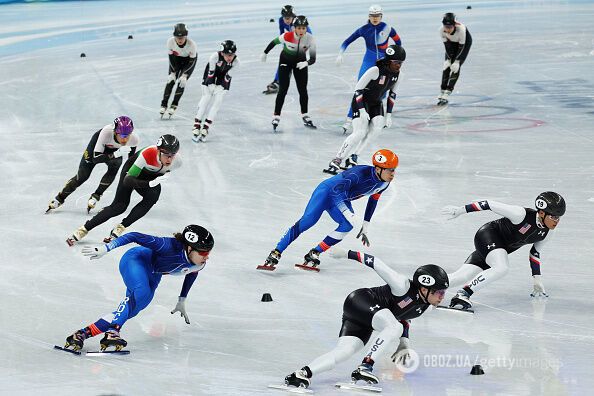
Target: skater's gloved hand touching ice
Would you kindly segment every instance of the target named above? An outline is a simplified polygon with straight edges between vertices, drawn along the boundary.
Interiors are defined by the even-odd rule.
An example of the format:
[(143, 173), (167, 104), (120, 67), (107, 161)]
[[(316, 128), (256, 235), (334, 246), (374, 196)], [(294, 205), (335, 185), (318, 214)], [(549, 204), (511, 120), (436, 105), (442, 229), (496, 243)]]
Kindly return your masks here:
[(103, 244), (101, 245), (97, 245), (87, 246), (83, 247), (81, 251), (83, 255), (88, 257), (92, 260), (94, 259), (98, 259), (105, 255), (108, 251), (107, 245)]
[(342, 53), (338, 55), (335, 62), (336, 64), (336, 65), (340, 66), (343, 62), (343, 57)]
[(448, 220), (454, 219), (462, 214), (466, 213), (466, 209), (465, 206), (456, 206), (448, 205), (441, 209), (442, 214), (448, 216)]
[(533, 288), (533, 292), (530, 295), (533, 297), (546, 297), (550, 296), (546, 293), (544, 286), (542, 282), (542, 275), (533, 275), (534, 284)]
[(190, 324), (190, 321), (186, 312), (185, 307), (185, 299), (187, 298), (179, 296), (177, 303), (175, 307), (171, 312), (171, 314), (173, 314), (177, 312), (180, 312), (180, 316), (182, 316), (187, 324)]
[(364, 246), (370, 246), (370, 242), (367, 236), (367, 228), (370, 222), (364, 221), (360, 230), (356, 237), (357, 239), (361, 238), (361, 240)]
[(405, 366), (409, 363), (411, 358), (409, 353), (410, 347), (410, 340), (406, 337), (400, 337), (400, 342), (396, 350), (391, 356), (392, 361), (393, 363)]
[(261, 63), (262, 62), (264, 62), (265, 63), (267, 58), (267, 54), (266, 53), (262, 53), (260, 56)]

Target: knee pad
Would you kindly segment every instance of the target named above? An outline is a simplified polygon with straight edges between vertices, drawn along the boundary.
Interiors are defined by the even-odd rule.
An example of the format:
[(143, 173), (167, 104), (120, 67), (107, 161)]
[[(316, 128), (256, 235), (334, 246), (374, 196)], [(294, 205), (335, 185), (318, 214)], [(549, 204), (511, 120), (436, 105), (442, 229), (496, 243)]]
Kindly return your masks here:
[(385, 117), (382, 115), (377, 115), (379, 116), (375, 116), (371, 121), (373, 131), (376, 132), (382, 130), (385, 124)]
[(389, 309), (385, 308), (375, 314), (372, 319), (372, 326), (374, 330), (380, 331), (384, 331), (384, 329), (393, 328), (398, 337), (403, 331), (403, 325), (394, 316)]

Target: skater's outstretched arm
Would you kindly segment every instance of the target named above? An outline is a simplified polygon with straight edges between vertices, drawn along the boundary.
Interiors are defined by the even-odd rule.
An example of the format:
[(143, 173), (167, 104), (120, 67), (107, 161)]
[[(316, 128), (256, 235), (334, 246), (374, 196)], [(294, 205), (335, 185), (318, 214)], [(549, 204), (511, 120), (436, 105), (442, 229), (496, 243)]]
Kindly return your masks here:
[(491, 200), (484, 200), (480, 201), (476, 201), (461, 207), (453, 206), (447, 206), (442, 209), (442, 213), (449, 216), (449, 220), (455, 218), (462, 214), (479, 211), (490, 210), (500, 215), (509, 219), (514, 224), (518, 224), (523, 220), (526, 215), (526, 211), (524, 207), (514, 205), (510, 205)]
[(380, 259), (368, 254), (350, 250), (348, 252), (348, 258), (362, 263), (375, 270), (376, 272), (390, 287), (392, 294), (396, 296), (401, 296), (406, 294), (410, 286), (410, 280), (405, 276), (400, 274), (392, 269)]
[(107, 244), (88, 246), (83, 247), (81, 251), (83, 255), (87, 256), (91, 259), (98, 259), (110, 251), (118, 247), (131, 243), (135, 243), (148, 248), (156, 252), (159, 252), (172, 249), (172, 245), (169, 238), (163, 238), (137, 232), (131, 232), (123, 235)]

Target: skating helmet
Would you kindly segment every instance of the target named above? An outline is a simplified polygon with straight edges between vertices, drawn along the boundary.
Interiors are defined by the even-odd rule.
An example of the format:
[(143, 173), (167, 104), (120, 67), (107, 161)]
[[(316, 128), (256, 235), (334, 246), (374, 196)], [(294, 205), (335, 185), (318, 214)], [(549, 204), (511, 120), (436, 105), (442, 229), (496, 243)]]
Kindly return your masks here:
[(373, 165), (381, 168), (388, 169), (392, 169), (397, 167), (399, 161), (398, 157), (395, 153), (388, 149), (380, 149), (373, 154), (372, 161)]
[(303, 26), (307, 27), (309, 24), (306, 16), (302, 15), (296, 16), (293, 22), (293, 26), (297, 27), (298, 26)]
[(450, 26), (454, 26), (456, 17), (454, 13), (449, 12), (445, 14), (444, 15), (442, 19), (442, 24), (445, 25)]
[(159, 151), (169, 154), (176, 154), (179, 150), (180, 143), (176, 137), (170, 134), (166, 134), (161, 136), (158, 140), (156, 145)]
[(116, 134), (123, 138), (126, 138), (133, 132), (134, 128), (133, 121), (127, 116), (123, 115), (118, 117), (114, 120), (114, 130)]
[(237, 49), (235, 44), (234, 41), (230, 40), (226, 40), (222, 42), (220, 47), (220, 51), (225, 54), (235, 54)]
[(281, 12), (281, 16), (284, 17), (295, 17), (294, 9), (292, 5), (286, 5), (282, 7)]
[(437, 265), (431, 264), (420, 266), (416, 271), (413, 276), (413, 283), (417, 288), (424, 287), (430, 290), (438, 290), (447, 289), (449, 286), (449, 279), (447, 274), (444, 269)]
[(185, 227), (182, 234), (183, 239), (185, 244), (198, 251), (209, 251), (213, 249), (214, 243), (214, 239), (211, 233), (202, 226), (192, 224)]
[(177, 37), (181, 37), (186, 36), (188, 35), (188, 31), (185, 24), (183, 23), (179, 23), (174, 26), (174, 30), (173, 35)]
[(564, 216), (566, 209), (566, 204), (564, 198), (559, 194), (555, 192), (547, 191), (539, 194), (535, 201), (535, 206), (537, 210), (543, 210), (547, 214), (555, 216)]
[(393, 61), (391, 60), (402, 62), (404, 62), (406, 58), (406, 52), (403, 47), (396, 45), (391, 45), (386, 48), (385, 55), (384, 59), (387, 61)]
[(371, 16), (382, 16), (383, 14), (383, 10), (381, 6), (379, 5), (373, 5), (369, 7), (369, 11), (368, 15)]

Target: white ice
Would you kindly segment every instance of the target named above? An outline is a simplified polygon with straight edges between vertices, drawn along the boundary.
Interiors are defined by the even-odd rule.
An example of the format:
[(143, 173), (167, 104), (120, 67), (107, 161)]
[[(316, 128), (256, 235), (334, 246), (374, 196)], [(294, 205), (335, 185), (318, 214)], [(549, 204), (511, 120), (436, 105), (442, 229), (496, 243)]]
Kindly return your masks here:
[[(301, 126), (296, 89), (292, 84), (282, 115), (280, 134), (270, 132), (274, 97), (260, 94), (275, 72), (278, 47), (263, 65), (258, 56), (276, 33), (281, 2), (240, 0), (233, 2), (107, 1), (13, 4), (0, 6), (0, 156), (4, 180), (0, 185), (2, 273), (0, 280), (0, 395), (88, 394), (149, 395), (250, 395), (281, 394), (266, 388), (333, 347), (340, 327), (342, 303), (351, 290), (383, 284), (372, 269), (324, 255), (320, 274), (297, 272), (292, 267), (336, 225), (326, 216), (288, 249), (275, 273), (255, 271), (284, 232), (299, 218), (313, 188), (327, 176), (321, 172), (344, 139), (340, 131), (363, 52), (361, 40), (349, 47), (342, 67), (333, 64), (341, 41), (365, 21), (368, 4), (354, 1), (300, 1), (295, 8), (308, 16), (318, 43), (318, 61), (309, 71), (310, 113), (319, 130), (307, 130)], [(531, 207), (537, 194), (551, 189), (564, 195), (569, 208), (542, 257), (543, 281), (551, 297), (544, 301), (529, 298), (532, 284), (526, 246), (511, 256), (509, 275), (475, 295), (476, 315), (430, 313), (412, 322), (411, 340), (421, 365), (414, 373), (401, 375), (387, 359), (375, 365), (386, 395), (585, 395), (594, 387), (593, 216), (594, 4), (590, 1), (383, 1), (386, 21), (396, 26), (407, 52), (392, 127), (373, 137), (360, 159), (367, 164), (374, 149), (385, 147), (395, 150), (401, 159), (396, 180), (380, 201), (370, 228), (371, 252), (407, 275), (421, 264), (436, 263), (453, 272), (473, 249), (473, 235), (480, 225), (497, 217), (492, 213), (476, 213), (448, 222), (440, 216), (440, 207), (485, 198)], [(125, 357), (77, 357), (50, 349), (68, 335), (115, 308), (125, 292), (117, 267), (125, 247), (91, 263), (63, 240), (87, 219), (85, 204), (103, 172), (102, 166), (54, 213), (43, 215), (48, 203), (76, 171), (80, 157), (92, 133), (122, 113), (132, 117), (143, 144), (153, 144), (160, 134), (173, 133), (180, 137), (185, 165), (166, 182), (159, 203), (130, 230), (167, 236), (190, 223), (200, 223), (214, 232), (216, 246), (187, 299), (190, 325), (171, 313), (181, 287), (181, 278), (164, 277), (151, 305), (123, 327), (132, 354)], [(191, 143), (192, 120), (200, 97), (199, 85), (206, 60), (223, 39), (235, 39), (242, 62), (205, 145)], [(199, 61), (173, 120), (161, 121), (157, 114), (167, 72), (165, 44), (175, 23), (185, 21), (199, 49)], [(475, 40), (448, 108), (433, 107), (439, 90), (443, 49), (438, 34), (442, 13), (453, 10), (472, 33)], [(333, 388), (336, 381), (346, 381), (366, 350), (349, 361), (313, 379), (311, 389), (320, 395), (350, 394)], [(120, 217), (92, 231), (82, 245), (100, 242)], [(351, 233), (341, 245), (355, 250), (362, 247)], [(470, 366), (479, 363), (485, 370), (485, 376), (469, 376)], [(99, 204), (109, 204), (116, 188), (113, 184)], [(272, 294), (274, 302), (259, 302), (264, 291)], [(365, 202), (357, 202), (354, 208), (361, 219)], [(98, 348), (98, 337), (87, 341), (88, 349)]]

